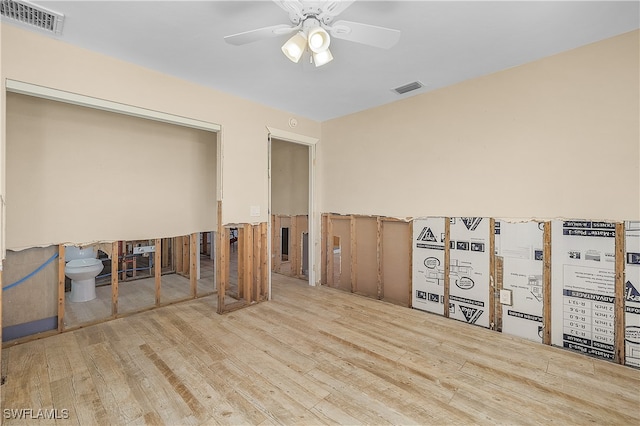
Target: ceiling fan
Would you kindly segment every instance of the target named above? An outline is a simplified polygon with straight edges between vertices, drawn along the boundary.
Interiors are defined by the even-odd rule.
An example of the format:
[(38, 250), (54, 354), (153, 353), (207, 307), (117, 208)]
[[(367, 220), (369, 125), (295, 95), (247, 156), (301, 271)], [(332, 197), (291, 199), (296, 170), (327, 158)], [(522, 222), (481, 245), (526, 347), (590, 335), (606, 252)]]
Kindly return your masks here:
[(267, 38), (276, 37), (290, 34), (294, 34), (282, 47), (283, 54), (296, 64), (308, 48), (316, 68), (334, 60), (329, 48), (331, 37), (387, 49), (392, 47), (398, 42), (400, 35), (399, 30), (343, 20), (334, 21), (335, 18), (354, 2), (354, 0), (320, 1), (286, 0), (272, 0), (289, 15), (290, 24), (283, 24), (270, 26), (226, 36), (225, 41), (233, 45), (242, 45)]

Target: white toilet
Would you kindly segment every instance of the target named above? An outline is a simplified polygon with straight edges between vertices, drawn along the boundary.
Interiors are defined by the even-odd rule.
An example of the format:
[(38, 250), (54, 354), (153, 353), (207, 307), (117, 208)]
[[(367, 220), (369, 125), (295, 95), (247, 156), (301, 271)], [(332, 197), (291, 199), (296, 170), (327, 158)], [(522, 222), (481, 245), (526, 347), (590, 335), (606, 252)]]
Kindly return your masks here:
[(96, 298), (95, 283), (95, 278), (103, 269), (103, 265), (101, 260), (97, 259), (97, 253), (94, 249), (90, 247), (83, 249), (73, 246), (67, 246), (65, 249), (65, 261), (67, 261), (65, 268), (65, 275), (71, 279), (71, 290), (69, 298), (70, 302), (85, 302)]

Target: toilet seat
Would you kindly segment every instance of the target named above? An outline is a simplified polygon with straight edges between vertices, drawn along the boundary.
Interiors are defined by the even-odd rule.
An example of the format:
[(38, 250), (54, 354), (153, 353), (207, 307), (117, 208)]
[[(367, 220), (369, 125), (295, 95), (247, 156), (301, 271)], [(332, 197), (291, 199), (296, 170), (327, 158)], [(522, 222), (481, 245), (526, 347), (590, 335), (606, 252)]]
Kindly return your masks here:
[(102, 265), (102, 261), (100, 259), (92, 258), (89, 258), (85, 259), (78, 259), (72, 260), (67, 263), (65, 267), (65, 271), (68, 268), (79, 268), (92, 267), (98, 265)]

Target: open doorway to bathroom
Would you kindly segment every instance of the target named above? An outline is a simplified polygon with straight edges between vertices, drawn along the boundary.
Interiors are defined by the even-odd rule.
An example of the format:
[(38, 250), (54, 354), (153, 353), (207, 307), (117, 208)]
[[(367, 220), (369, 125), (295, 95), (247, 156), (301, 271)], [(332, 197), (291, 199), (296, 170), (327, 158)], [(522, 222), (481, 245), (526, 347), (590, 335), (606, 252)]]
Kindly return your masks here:
[[(114, 314), (123, 315), (142, 311), (195, 297), (205, 297), (215, 293), (215, 270), (212, 250), (216, 250), (209, 241), (212, 235), (215, 239), (214, 232), (204, 232), (190, 235), (149, 240), (119, 241), (108, 246), (112, 249), (107, 254), (96, 247), (89, 247), (95, 250), (104, 267), (95, 280), (95, 296), (87, 300), (74, 300), (72, 282), (66, 277), (65, 290), (64, 327), (67, 329), (98, 321)], [(114, 265), (118, 269), (113, 277)], [(67, 247), (65, 251), (70, 252), (71, 248)]]
[[(169, 120), (145, 119), (145, 111), (135, 116), (86, 106), (82, 102), (59, 101), (21, 93), (6, 92), (6, 180), (7, 188), (6, 227), (7, 259), (4, 263), (4, 283), (22, 282), (3, 292), (3, 340), (80, 326), (215, 292), (213, 256), (215, 236), (219, 167), (217, 130), (206, 123), (196, 126), (176, 124)], [(102, 269), (92, 277), (97, 296), (91, 300), (70, 300), (71, 278), (64, 276), (69, 265), (59, 256), (61, 246), (92, 247), (92, 262), (102, 262)], [(205, 262), (198, 251), (205, 233), (208, 258)], [(6, 333), (7, 327), (16, 326), (17, 334)], [(193, 228), (200, 231), (187, 235)]]

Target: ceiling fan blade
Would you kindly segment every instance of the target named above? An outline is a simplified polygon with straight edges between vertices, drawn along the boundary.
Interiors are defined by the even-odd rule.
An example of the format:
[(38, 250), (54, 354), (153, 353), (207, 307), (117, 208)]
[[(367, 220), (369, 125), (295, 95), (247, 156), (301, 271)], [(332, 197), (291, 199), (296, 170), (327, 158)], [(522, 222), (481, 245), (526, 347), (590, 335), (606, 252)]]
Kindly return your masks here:
[(273, 0), (279, 7), (289, 14), (290, 20), (295, 23), (299, 22), (303, 17), (302, 11), (304, 7), (301, 1), (297, 0)]
[(326, 1), (322, 8), (322, 12), (318, 16), (319, 20), (325, 24), (329, 24), (333, 19), (349, 7), (356, 0), (337, 0), (335, 1)]
[(398, 30), (350, 21), (341, 20), (335, 22), (329, 29), (330, 35), (338, 39), (342, 39), (381, 48), (388, 49), (395, 45), (399, 40), (401, 32)]
[(248, 31), (226, 36), (223, 39), (228, 43), (234, 45), (243, 45), (264, 39), (292, 33), (298, 29), (298, 27), (284, 24), (281, 24)]

